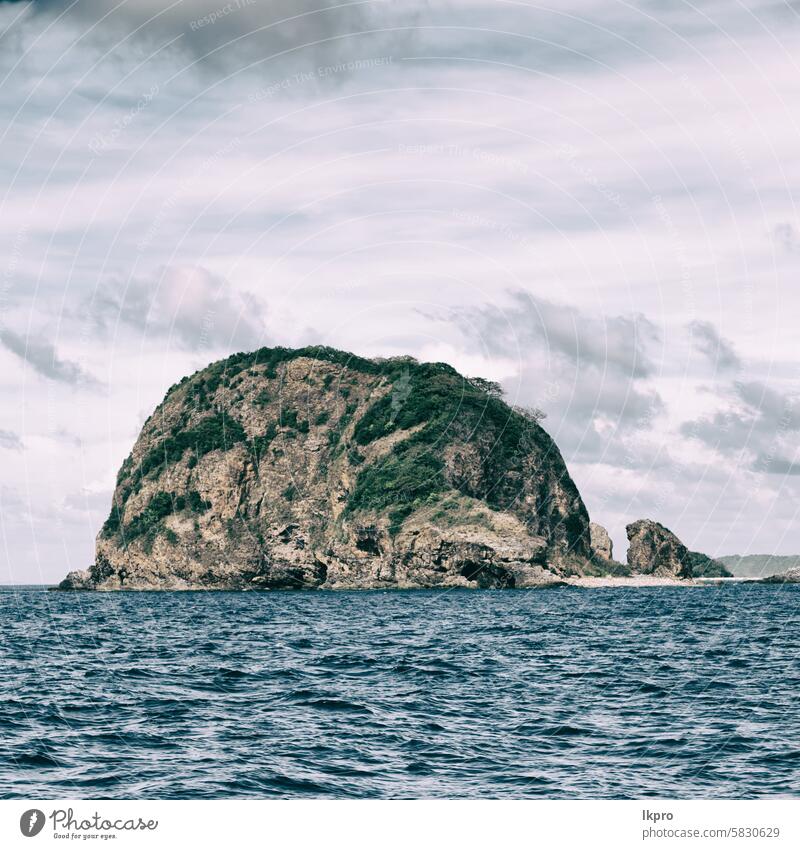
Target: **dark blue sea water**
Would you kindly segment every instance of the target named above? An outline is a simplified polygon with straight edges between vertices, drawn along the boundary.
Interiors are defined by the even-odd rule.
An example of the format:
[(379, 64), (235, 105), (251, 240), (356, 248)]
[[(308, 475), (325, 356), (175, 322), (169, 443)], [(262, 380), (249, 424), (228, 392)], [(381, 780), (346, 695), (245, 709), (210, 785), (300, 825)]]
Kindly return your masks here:
[(341, 593), (54, 593), (31, 587), (0, 591), (0, 796), (9, 797), (135, 798), (304, 797), (509, 797), (514, 798), (755, 797), (800, 796), (800, 587), (737, 587), (519, 591), (446, 591)]

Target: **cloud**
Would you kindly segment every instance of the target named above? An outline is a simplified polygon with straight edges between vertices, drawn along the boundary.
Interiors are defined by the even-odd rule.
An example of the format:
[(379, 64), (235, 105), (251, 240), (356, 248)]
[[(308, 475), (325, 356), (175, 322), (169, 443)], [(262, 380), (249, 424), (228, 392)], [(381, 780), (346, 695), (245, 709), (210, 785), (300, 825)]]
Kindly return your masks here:
[[(790, 21), (789, 7), (766, 0), (726, 10), (685, 8), (680, 4), (665, 3), (639, 10), (626, 3), (605, 3), (598, 0), (563, 0), (556, 11), (531, 5), (498, 4), (489, 0), (428, 3), (421, 0), (358, 2), (338, 2), (334, 0), (185, 0), (172, 4), (151, 0), (79, 0), (30, 0), (30, 5), (39, 15), (74, 22), (89, 38), (124, 47), (122, 42), (133, 38), (154, 47), (165, 45), (198, 61), (200, 66), (240, 67), (256, 63), (271, 75), (338, 65), (350, 60), (389, 53), (411, 59), (431, 57), (458, 65), (466, 57), (526, 67), (536, 72), (589, 75), (603, 69), (649, 64), (655, 57), (664, 61), (687, 55), (687, 44), (704, 44), (718, 39), (722, 24), (730, 37), (749, 35), (758, 19), (767, 32)], [(328, 83), (341, 78), (338, 73), (326, 76)]]
[(570, 458), (634, 467), (656, 463), (654, 453), (641, 444), (627, 444), (625, 438), (650, 429), (665, 408), (662, 398), (646, 379), (654, 374), (654, 365), (647, 347), (659, 338), (655, 326), (644, 316), (595, 316), (570, 305), (556, 303), (521, 292), (514, 292), (509, 307), (489, 306), (454, 313), (460, 327), (485, 349), (515, 361), (518, 379), (516, 388), (508, 386), (510, 400), (543, 409), (548, 414), (547, 427), (559, 445)]
[(490, 347), (507, 354), (512, 352), (514, 345), (512, 339), (519, 343), (537, 342), (543, 344), (550, 353), (561, 356), (575, 365), (608, 368), (633, 377), (645, 377), (652, 373), (653, 364), (646, 350), (646, 343), (657, 339), (656, 327), (642, 315), (626, 316), (594, 316), (572, 306), (547, 300), (521, 291), (511, 293), (512, 305), (507, 310), (492, 306), (475, 310), (471, 316), (483, 330), (482, 341)]
[(771, 388), (759, 381), (736, 381), (734, 385), (734, 389), (741, 400), (749, 409), (755, 411), (761, 418), (782, 429), (795, 430), (800, 429), (800, 411), (796, 400), (785, 394)]
[(709, 415), (682, 424), (680, 430), (684, 436), (698, 441), (725, 457), (743, 460), (752, 471), (770, 474), (793, 475), (800, 473), (800, 466), (793, 458), (800, 429), (800, 405), (797, 398), (778, 391), (759, 381), (736, 382), (720, 391), (727, 402), (726, 406)]
[(24, 338), (8, 328), (0, 328), (0, 344), (26, 362), (37, 372), (48, 379), (76, 386), (97, 386), (98, 382), (94, 377), (83, 370), (77, 363), (60, 358), (52, 344), (31, 334)]
[(773, 233), (775, 243), (788, 253), (796, 253), (800, 252), (800, 235), (797, 230), (791, 222), (783, 222), (775, 226)]
[(197, 266), (165, 267), (157, 280), (134, 280), (125, 284), (111, 282), (93, 295), (88, 304), (89, 311), (98, 328), (107, 334), (119, 323), (150, 337), (169, 339), (185, 350), (249, 350), (263, 345), (263, 312), (260, 304), (252, 295), (235, 292), (226, 281)]
[(694, 347), (708, 358), (717, 370), (729, 370), (738, 371), (742, 365), (741, 361), (732, 344), (721, 337), (713, 324), (707, 321), (693, 321), (688, 326)]
[(19, 436), (15, 432), (0, 429), (0, 448), (4, 448), (10, 450), (22, 450), (24, 446)]
[[(166, 4), (157, 0), (138, 0), (121, 4), (116, 0), (86, 0), (76, 3), (65, 0), (32, 0), (33, 9), (44, 15), (62, 15), (87, 30), (97, 27), (95, 37), (122, 41), (131, 37), (158, 45), (169, 43), (175, 49), (184, 51), (205, 63), (245, 64), (260, 61), (270, 68), (301, 63), (307, 67), (354, 58), (367, 40), (370, 45), (388, 38), (395, 44), (405, 38), (402, 24), (413, 20), (413, 11), (393, 3), (342, 3), (333, 0), (183, 0), (179, 3)], [(392, 25), (399, 27), (396, 32), (390, 33)], [(385, 37), (378, 32), (382, 29), (388, 33)]]
[(759, 454), (756, 458), (753, 466), (754, 470), (781, 475), (800, 475), (800, 462), (781, 457)]

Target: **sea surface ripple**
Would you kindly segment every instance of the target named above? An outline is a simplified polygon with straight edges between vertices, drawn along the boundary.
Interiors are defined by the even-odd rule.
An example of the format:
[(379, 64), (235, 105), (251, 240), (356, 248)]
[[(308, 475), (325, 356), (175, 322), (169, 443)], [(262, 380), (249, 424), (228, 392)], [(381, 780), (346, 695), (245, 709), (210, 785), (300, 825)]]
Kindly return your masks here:
[(32, 586), (0, 589), (0, 795), (4, 798), (383, 798), (484, 797), (488, 798), (795, 797), (800, 793), (800, 587), (740, 585), (717, 588), (557, 589), (542, 591), (293, 592), (257, 593), (56, 593)]

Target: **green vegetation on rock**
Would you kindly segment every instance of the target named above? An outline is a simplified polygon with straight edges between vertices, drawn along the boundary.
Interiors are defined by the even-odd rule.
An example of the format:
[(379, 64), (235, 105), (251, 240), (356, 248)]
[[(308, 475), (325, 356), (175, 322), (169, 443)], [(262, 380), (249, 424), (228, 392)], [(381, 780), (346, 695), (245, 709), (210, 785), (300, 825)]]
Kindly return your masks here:
[(732, 577), (733, 573), (726, 568), (725, 564), (702, 553), (698, 552), (688, 551), (688, 558), (691, 565), (691, 571), (692, 577)]
[(164, 491), (157, 492), (150, 500), (144, 510), (135, 516), (123, 529), (123, 538), (127, 544), (141, 536), (153, 537), (163, 529), (166, 536), (173, 544), (177, 543), (177, 538), (173, 540), (174, 532), (163, 528), (163, 521), (167, 516), (187, 510), (195, 514), (201, 514), (211, 508), (211, 502), (203, 499), (197, 490), (190, 490), (186, 496)]
[(509, 509), (519, 494), (519, 484), (514, 475), (524, 456), (536, 445), (547, 451), (549, 439), (535, 423), (510, 407), (500, 398), (461, 376), (450, 367), (439, 364), (417, 364), (410, 366), (406, 362), (405, 369), (389, 393), (374, 403), (362, 416), (355, 428), (353, 438), (358, 445), (365, 446), (395, 432), (420, 427), (417, 431), (397, 444), (388, 456), (362, 470), (347, 505), (348, 511), (392, 509), (392, 527), (396, 532), (405, 517), (431, 497), (454, 487), (444, 474), (443, 448), (455, 440), (467, 445), (479, 439), (489, 442), (482, 453), (481, 483), (472, 486), (468, 481), (456, 482), (455, 487), (464, 494), (486, 500), (494, 509)]
[(146, 508), (132, 520), (124, 529), (124, 538), (129, 542), (138, 537), (153, 531), (162, 519), (174, 512), (175, 504), (175, 495), (167, 492), (158, 492), (149, 502)]
[(187, 430), (180, 430), (168, 437), (143, 458), (139, 471), (143, 477), (159, 466), (172, 464), (180, 460), (187, 449), (193, 449), (195, 457), (201, 457), (214, 450), (227, 450), (237, 443), (244, 441), (246, 436), (241, 424), (232, 416), (225, 412), (219, 412), (201, 420), (193, 427)]
[(194, 513), (203, 513), (212, 507), (211, 502), (203, 499), (197, 490), (190, 490), (188, 494), (187, 501), (188, 508)]

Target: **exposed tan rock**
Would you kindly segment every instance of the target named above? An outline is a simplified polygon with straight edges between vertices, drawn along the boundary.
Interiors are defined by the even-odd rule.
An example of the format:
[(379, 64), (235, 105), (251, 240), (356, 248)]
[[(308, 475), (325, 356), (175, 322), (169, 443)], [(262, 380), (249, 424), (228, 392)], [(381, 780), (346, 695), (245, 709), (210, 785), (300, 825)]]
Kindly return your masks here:
[(89, 590), (94, 589), (94, 584), (89, 570), (76, 570), (68, 573), (66, 577), (58, 584), (58, 589), (63, 590)]
[(606, 529), (601, 525), (592, 521), (590, 524), (590, 536), (591, 546), (594, 553), (606, 560), (613, 560), (613, 543)]
[(627, 557), (628, 565), (634, 574), (649, 575), (677, 578), (692, 578), (691, 562), (687, 548), (672, 532), (660, 524), (650, 520), (640, 520), (626, 526), (626, 531), (629, 542)]

